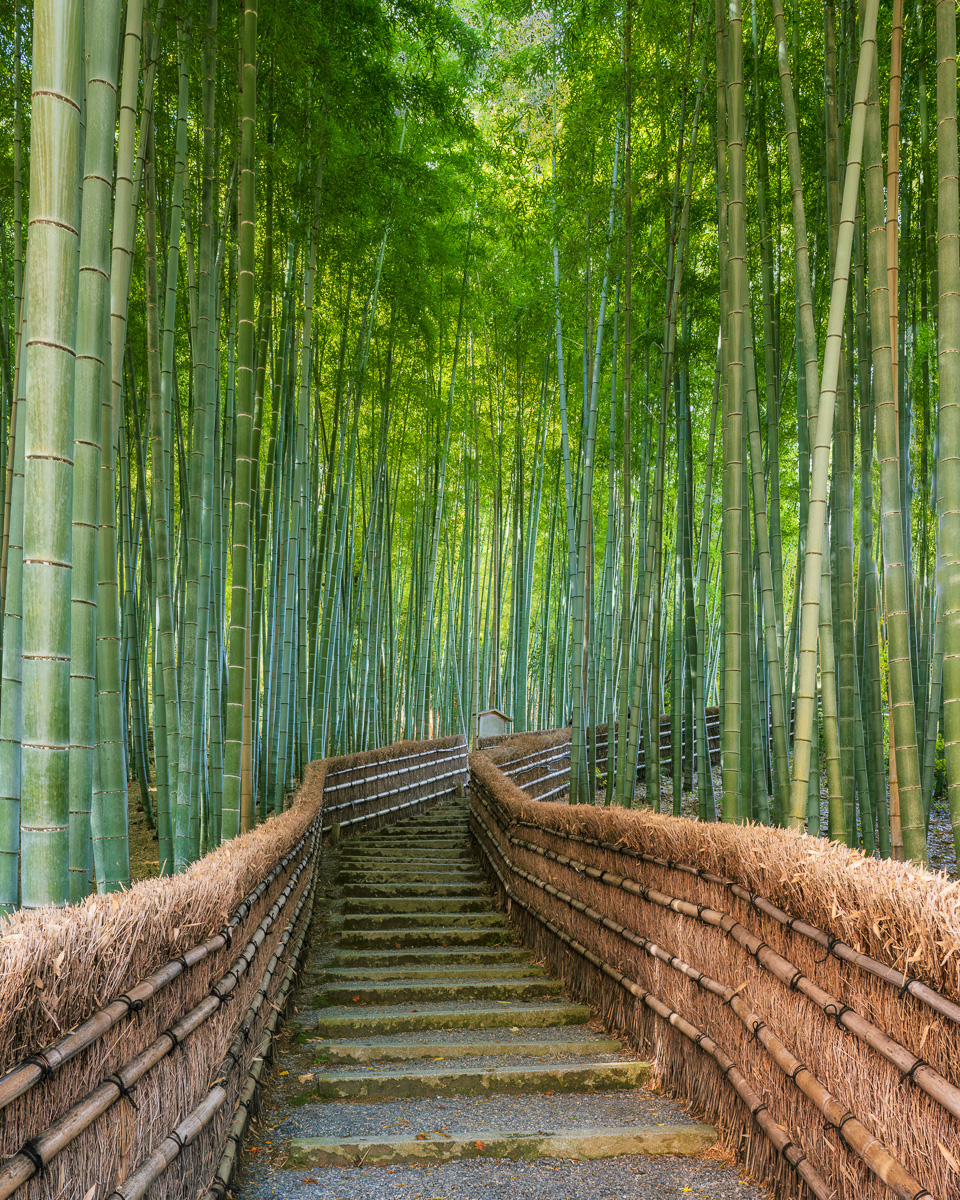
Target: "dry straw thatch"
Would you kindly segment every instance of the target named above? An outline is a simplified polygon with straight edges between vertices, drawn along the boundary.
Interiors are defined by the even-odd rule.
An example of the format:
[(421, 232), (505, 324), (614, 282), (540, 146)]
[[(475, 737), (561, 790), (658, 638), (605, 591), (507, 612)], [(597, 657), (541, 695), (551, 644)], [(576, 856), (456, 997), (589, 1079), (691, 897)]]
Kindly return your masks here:
[[(710, 825), (631, 811), (532, 802), (480, 754), (470, 758), (478, 804), (486, 791), (502, 871), (510, 860), (517, 922), (531, 942), (618, 1028), (654, 1057), (663, 1084), (692, 1101), (742, 1146), (747, 1164), (788, 1196), (803, 1189), (766, 1138), (757, 1137), (750, 1114), (713, 1065), (645, 1004), (545, 928), (546, 920), (683, 1017), (726, 1050), (773, 1115), (841, 1197), (880, 1197), (892, 1182), (897, 1195), (917, 1195), (910, 1178), (943, 1199), (960, 1195), (960, 1122), (928, 1093), (940, 1075), (948, 1107), (960, 1084), (960, 1026), (908, 993), (832, 952), (756, 907), (756, 894), (861, 952), (922, 979), (951, 1001), (959, 1001), (957, 885), (909, 865), (868, 861), (857, 853), (780, 830)], [(824, 1117), (813, 1080), (854, 1116), (901, 1165), (902, 1175), (873, 1154), (872, 1169)], [(900, 1070), (862, 1035), (867, 1024), (899, 1045), (905, 1064), (925, 1060), (904, 1085)], [(635, 880), (667, 901), (625, 890), (615, 879)], [(802, 977), (813, 981), (808, 996), (782, 981)], [(815, 1001), (817, 988), (837, 1000), (831, 1011)], [(809, 1068), (790, 1079), (783, 1066), (791, 1061)], [(725, 926), (710, 923), (704, 909), (726, 914)], [(695, 978), (700, 972), (720, 984), (720, 995)], [(722, 988), (736, 988), (736, 1000), (725, 1002)], [(643, 948), (642, 941), (663, 948), (659, 957)], [(846, 1136), (856, 1131), (852, 1122), (840, 1119)], [(800, 976), (787, 975), (780, 961), (791, 964)], [(544, 886), (578, 901), (578, 909)], [(737, 922), (744, 936), (727, 936)]]
[[(386, 819), (396, 809), (398, 778), (404, 806), (425, 807), (436, 799), (437, 784), (466, 774), (463, 738), (434, 743), (403, 743), (362, 754), (310, 764), (292, 808), (217, 850), (177, 877), (142, 882), (124, 894), (92, 898), (72, 908), (13, 915), (0, 929), (0, 1196), (82, 1198), (94, 1182), (100, 1196), (129, 1178), (120, 1193), (182, 1200), (207, 1187), (231, 1130), (251, 1104), (255, 1059), (263, 1052), (292, 984), (310, 916), (319, 861), (319, 829), (327, 771), (338, 776), (337, 801), (347, 801), (362, 827)], [(57, 1065), (49, 1076), (23, 1060), (40, 1055), (36, 1062)], [(172, 1131), (190, 1132), (190, 1144), (181, 1150)]]

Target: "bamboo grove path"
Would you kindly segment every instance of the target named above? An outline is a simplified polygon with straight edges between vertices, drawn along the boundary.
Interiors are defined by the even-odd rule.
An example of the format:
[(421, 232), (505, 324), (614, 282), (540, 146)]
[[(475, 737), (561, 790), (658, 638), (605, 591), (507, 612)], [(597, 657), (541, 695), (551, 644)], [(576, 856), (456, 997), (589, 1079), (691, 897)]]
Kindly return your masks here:
[(258, 1122), (247, 1136), (244, 1171), (232, 1190), (238, 1200), (309, 1197), (433, 1196), (637, 1197), (754, 1195), (731, 1168), (704, 1156), (717, 1136), (677, 1105), (645, 1088), (651, 1068), (595, 1027), (590, 1009), (573, 1003), (518, 942), (504, 915), (494, 911), (489, 888), (473, 856), (464, 802), (452, 800), (431, 812), (355, 838), (326, 855), (324, 897), (315, 919), (311, 952), (296, 1002), (297, 1016), (287, 1032)]

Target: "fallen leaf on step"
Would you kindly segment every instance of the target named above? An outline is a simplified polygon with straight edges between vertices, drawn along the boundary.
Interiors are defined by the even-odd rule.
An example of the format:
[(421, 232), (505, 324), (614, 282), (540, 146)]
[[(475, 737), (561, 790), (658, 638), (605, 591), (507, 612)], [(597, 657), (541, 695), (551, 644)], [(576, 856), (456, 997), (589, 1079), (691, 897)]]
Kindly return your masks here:
[(298, 1075), (298, 1082), (303, 1083), (313, 1080), (313, 1076), (309, 1074)]
[(289, 1074), (289, 1071), (285, 1070), (279, 1072), (280, 1077), (281, 1076), (285, 1076)]
[(474, 1144), (474, 1148), (479, 1151), (482, 1151), (484, 1148), (484, 1143), (481, 1141), (476, 1141)]
[(416, 1133), (416, 1140), (428, 1140), (428, 1134), (424, 1132)]

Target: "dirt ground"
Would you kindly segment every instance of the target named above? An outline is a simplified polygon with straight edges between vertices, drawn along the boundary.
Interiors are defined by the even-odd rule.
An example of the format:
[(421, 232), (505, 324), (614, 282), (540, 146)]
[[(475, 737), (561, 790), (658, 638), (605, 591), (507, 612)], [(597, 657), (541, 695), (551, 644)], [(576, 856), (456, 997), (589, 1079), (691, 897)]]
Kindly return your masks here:
[(156, 834), (150, 827), (144, 811), (139, 783), (130, 780), (128, 785), (129, 807), (129, 844), (131, 884), (147, 878), (156, 877), (159, 873), (158, 844)]

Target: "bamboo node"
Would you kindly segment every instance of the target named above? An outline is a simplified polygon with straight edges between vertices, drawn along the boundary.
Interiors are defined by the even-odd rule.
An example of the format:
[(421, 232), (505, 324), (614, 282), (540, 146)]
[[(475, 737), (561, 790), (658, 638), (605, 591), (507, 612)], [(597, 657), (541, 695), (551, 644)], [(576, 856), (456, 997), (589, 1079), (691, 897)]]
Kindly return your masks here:
[(40, 1152), (35, 1144), (34, 1138), (24, 1143), (18, 1152), (25, 1157), (33, 1164), (34, 1169), (33, 1176), (43, 1176), (45, 1169), (45, 1163)]
[(37, 1066), (41, 1070), (48, 1081), (52, 1081), (54, 1077), (54, 1068), (42, 1053), (34, 1054), (23, 1060), (23, 1065), (31, 1064)]

